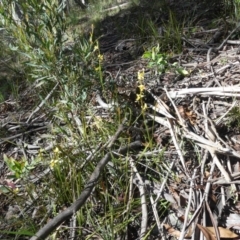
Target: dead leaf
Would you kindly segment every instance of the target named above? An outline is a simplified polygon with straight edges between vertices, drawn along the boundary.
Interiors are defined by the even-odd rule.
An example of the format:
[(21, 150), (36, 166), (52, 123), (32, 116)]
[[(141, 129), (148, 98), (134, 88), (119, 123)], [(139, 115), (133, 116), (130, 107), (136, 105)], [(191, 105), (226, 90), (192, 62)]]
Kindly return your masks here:
[[(178, 237), (176, 238), (180, 237), (181, 232), (177, 230), (176, 230), (168, 224), (163, 224), (168, 233), (169, 234), (174, 237)], [(185, 234), (185, 238), (190, 238), (192, 236), (193, 232), (191, 227), (187, 230), (189, 231)]]
[[(220, 236), (220, 238), (235, 238), (239, 236), (230, 230), (226, 228), (220, 227), (218, 227), (219, 232)], [(215, 237), (215, 231), (214, 227), (207, 227), (207, 228)]]
[(163, 224), (168, 233), (169, 234), (174, 237), (180, 237), (181, 232), (177, 230), (176, 230), (169, 225), (167, 224)]
[(197, 124), (196, 123), (197, 117), (197, 115), (186, 106), (179, 106), (177, 107), (180, 115), (184, 120), (189, 120), (189, 122), (193, 125)]
[(180, 198), (178, 192), (171, 186), (169, 186), (169, 190), (171, 194), (178, 204), (180, 203)]
[(207, 227), (203, 227), (202, 225), (198, 224), (197, 225), (199, 229), (200, 229), (207, 240), (216, 240), (216, 236), (215, 238), (211, 233), (211, 231), (210, 233)]
[(218, 200), (216, 196), (213, 194), (209, 194), (209, 198), (215, 203), (217, 203), (217, 199)]
[(208, 179), (210, 175), (210, 172), (209, 171), (205, 171), (205, 178)]
[[(202, 225), (198, 224), (197, 223), (198, 228), (202, 231), (207, 240), (217, 240), (216, 235), (214, 227), (203, 227)], [(238, 235), (226, 228), (220, 227), (218, 227), (220, 238), (224, 238), (233, 239), (237, 237), (238, 237)]]

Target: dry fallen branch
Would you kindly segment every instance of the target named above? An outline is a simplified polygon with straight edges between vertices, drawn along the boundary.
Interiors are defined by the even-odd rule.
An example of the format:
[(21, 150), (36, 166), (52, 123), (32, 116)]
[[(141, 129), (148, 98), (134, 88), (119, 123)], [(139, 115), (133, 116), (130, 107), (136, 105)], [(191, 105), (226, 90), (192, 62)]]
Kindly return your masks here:
[(220, 87), (198, 88), (191, 88), (183, 89), (176, 91), (169, 91), (168, 94), (170, 97), (174, 99), (175, 98), (185, 97), (190, 94), (197, 95), (195, 94), (204, 95), (225, 96), (228, 97), (240, 97), (240, 89), (239, 85), (235, 86)]
[[(123, 147), (116, 151), (109, 152), (100, 160), (91, 176), (90, 177), (83, 191), (80, 195), (78, 199), (68, 208), (59, 214), (49, 222), (34, 235), (30, 240), (35, 240), (44, 239), (62, 223), (68, 219), (80, 209), (84, 204), (90, 195), (93, 189), (98, 182), (98, 180), (103, 169), (113, 156), (117, 157), (120, 154), (126, 154), (129, 150), (133, 150), (138, 148), (142, 146), (142, 144), (140, 141), (136, 141), (132, 143), (131, 143), (127, 146)], [(123, 124), (122, 126), (121, 124), (117, 132), (118, 135), (119, 133), (119, 129), (123, 128)]]

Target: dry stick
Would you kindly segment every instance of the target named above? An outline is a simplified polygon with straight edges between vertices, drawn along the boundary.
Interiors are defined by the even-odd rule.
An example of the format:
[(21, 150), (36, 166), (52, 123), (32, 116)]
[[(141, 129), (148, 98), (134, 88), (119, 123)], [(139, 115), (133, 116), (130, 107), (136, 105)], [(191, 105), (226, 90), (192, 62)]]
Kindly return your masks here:
[[(227, 203), (226, 202), (225, 192), (223, 187), (221, 185), (221, 197), (222, 205), (225, 206), (226, 206)], [(220, 211), (219, 214), (220, 217), (222, 212), (222, 211)]]
[(169, 128), (169, 126), (170, 128), (169, 123), (165, 118), (154, 115), (147, 113), (148, 116), (158, 123), (164, 126), (165, 127)]
[(212, 96), (217, 97), (215, 96), (224, 97), (237, 97), (235, 98), (240, 97), (240, 94), (228, 93), (222, 93), (224, 92), (220, 93), (217, 93), (217, 94), (213, 92), (210, 92), (206, 93), (202, 93), (203, 96), (206, 95)]
[[(216, 151), (214, 151), (211, 149), (209, 149), (209, 151), (213, 159), (213, 161), (217, 166), (221, 173), (225, 178), (226, 181), (230, 183), (231, 182), (231, 178), (230, 176), (220, 162), (215, 152)], [(238, 191), (237, 190), (237, 188), (235, 184), (231, 184), (231, 187), (234, 192)]]
[(142, 213), (141, 230), (140, 235), (140, 239), (144, 239), (145, 233), (146, 235), (147, 227), (148, 213), (147, 209), (147, 205), (145, 189), (145, 185), (136, 167), (132, 158), (130, 156), (129, 161), (131, 166), (133, 170), (133, 173), (135, 173), (137, 178), (138, 178), (139, 182), (139, 184), (137, 186), (139, 189), (141, 199)]
[(165, 86), (164, 89), (164, 90), (167, 96), (174, 108), (175, 112), (178, 117), (179, 121), (182, 126), (185, 126), (184, 123), (183, 119), (180, 114), (173, 100), (172, 99), (172, 98), (169, 94), (169, 93), (166, 88)]
[(216, 151), (214, 151), (210, 148), (208, 149), (212, 157), (213, 161), (217, 166), (219, 169), (221, 173), (225, 178), (225, 179), (227, 182), (231, 182), (231, 179), (229, 175), (225, 169), (222, 165), (217, 156), (215, 152)]
[(53, 93), (59, 84), (60, 83), (57, 83), (46, 97), (40, 104), (38, 107), (37, 105), (37, 107), (30, 115), (27, 120), (27, 124), (28, 123), (34, 114), (38, 112), (50, 97)]
[(209, 130), (210, 128), (212, 133), (212, 134), (216, 135), (214, 137), (215, 140), (210, 139), (213, 143), (216, 142), (214, 143), (218, 142), (223, 144), (223, 146), (224, 146), (231, 150), (231, 148), (219, 135), (216, 129), (215, 125), (211, 119), (205, 114), (203, 115), (199, 113), (197, 113), (198, 115), (203, 117), (206, 118), (207, 122), (211, 123), (210, 124)]
[(10, 142), (10, 140), (17, 138), (21, 136), (26, 135), (30, 133), (35, 132), (49, 128), (47, 127), (49, 126), (45, 126), (41, 127), (27, 131), (23, 133), (20, 133), (10, 137), (4, 138), (0, 138), (1, 142), (0, 140), (0, 145), (5, 142)]
[[(190, 88), (182, 89), (175, 91), (172, 90), (168, 92), (166, 92), (167, 96), (169, 96), (170, 101), (172, 102), (171, 98), (172, 99), (188, 96), (190, 94), (197, 95), (209, 95), (222, 96), (226, 96), (239, 97), (240, 95), (238, 92), (240, 92), (240, 89), (239, 84), (236, 85), (224, 87), (216, 87), (198, 88)], [(207, 77), (209, 75), (207, 75), (203, 77)], [(238, 64), (240, 64), (239, 61)]]
[(168, 107), (162, 100), (158, 98), (153, 94), (152, 93), (151, 91), (147, 89), (146, 91), (154, 98), (156, 102), (156, 106), (148, 105), (150, 107), (155, 111), (167, 117), (167, 118), (174, 119), (176, 119), (169, 113), (169, 109)]
[(92, 151), (94, 152), (91, 152), (83, 163), (81, 164), (80, 169), (82, 169), (86, 163), (90, 161), (94, 158), (96, 154), (102, 147), (102, 143), (101, 143), (96, 147), (97, 148)]
[[(205, 191), (202, 199), (201, 204), (200, 206), (202, 207), (203, 203), (208, 201), (208, 196), (210, 191), (211, 185), (210, 181), (209, 183), (208, 181), (205, 188)], [(210, 173), (209, 176), (208, 180), (212, 179), (213, 174), (215, 167), (215, 162), (213, 161), (211, 165)], [(205, 204), (203, 207), (204, 207), (203, 222), (203, 226), (206, 227), (206, 219)], [(202, 238), (203, 240), (203, 237)]]
[(161, 185), (161, 187), (158, 192), (158, 194), (155, 200), (154, 201), (152, 196), (151, 195), (150, 199), (153, 210), (153, 211), (156, 221), (159, 232), (161, 232), (161, 226), (160, 221), (158, 215), (157, 208), (157, 204), (158, 200), (161, 196), (164, 189), (167, 181), (172, 169), (175, 164), (175, 160), (174, 159), (170, 166), (166, 176), (165, 177)]
[(219, 125), (224, 117), (234, 108), (237, 103), (237, 101), (234, 101), (231, 106), (228, 110), (227, 112), (226, 112), (222, 115), (215, 121), (216, 125)]
[(87, 158), (83, 163), (81, 166), (81, 168), (88, 162), (92, 160), (95, 156), (95, 155), (98, 151), (102, 151), (101, 150), (106, 148), (110, 149), (122, 131), (127, 120), (127, 118), (125, 118), (122, 123), (121, 125), (122, 127), (118, 129), (114, 136), (112, 137), (102, 146), (102, 144), (98, 145), (96, 149), (91, 153), (90, 154)]
[(97, 93), (96, 96), (96, 100), (102, 108), (106, 109), (110, 109), (113, 108), (114, 104), (110, 103), (108, 104), (103, 101), (99, 93)]
[(185, 131), (185, 137), (189, 139), (193, 140), (201, 147), (205, 149), (209, 150), (209, 148), (213, 150), (217, 153), (226, 154), (224, 155), (234, 156), (238, 158), (240, 158), (240, 154), (236, 151), (231, 149), (222, 147), (220, 144), (221, 143), (215, 143), (204, 138), (192, 132), (189, 132)]
[(204, 151), (203, 154), (202, 160), (201, 163), (201, 185), (203, 185), (204, 177), (205, 165), (207, 158), (209, 154), (209, 152), (205, 149), (201, 149)]
[(232, 161), (231, 163), (230, 158), (231, 157), (227, 156), (227, 167), (230, 174), (232, 174)]
[[(117, 154), (113, 152), (111, 153), (107, 153), (100, 161), (97, 165), (88, 182), (87, 183), (85, 188), (76, 201), (68, 208), (59, 214), (35, 234), (30, 240), (37, 240), (44, 239), (54, 230), (62, 223), (65, 221), (78, 211), (83, 205), (90, 195), (94, 187), (97, 183), (101, 173), (103, 169), (113, 155), (117, 156)], [(140, 141), (135, 141), (127, 146), (120, 148), (118, 152), (120, 154), (125, 154), (131, 149), (135, 149), (141, 147), (142, 145)]]
[[(209, 180), (207, 180), (214, 184), (224, 184), (224, 183), (228, 184), (230, 183), (226, 183), (224, 176), (218, 178), (216, 178)], [(230, 175), (231, 177), (231, 179), (235, 180), (240, 177), (240, 173), (238, 172), (236, 173), (234, 173)]]
[(136, 149), (142, 146), (141, 142), (140, 141), (136, 141), (132, 143), (131, 143), (127, 146), (123, 147), (118, 150), (118, 154), (113, 152), (108, 153), (99, 161), (84, 189), (77, 200), (68, 208), (59, 214), (49, 222), (34, 235), (30, 240), (37, 240), (44, 239), (54, 230), (62, 223), (68, 219), (80, 209), (84, 204), (90, 195), (93, 189), (98, 182), (98, 180), (103, 169), (112, 157), (113, 155), (116, 156), (119, 154), (126, 154), (129, 150)]
[(158, 192), (158, 194), (155, 200), (154, 204), (156, 204), (159, 199), (161, 196), (166, 184), (168, 179), (173, 167), (175, 164), (176, 160), (174, 159), (171, 164), (168, 171), (166, 176), (165, 176), (163, 181), (161, 185), (161, 187)]
[(120, 4), (120, 5), (105, 9), (101, 12), (104, 12), (114, 10), (119, 9), (117, 10), (122, 10), (121, 6), (122, 7), (124, 7), (124, 8), (128, 7), (131, 3), (129, 2), (125, 2), (127, 3)]
[(205, 203), (211, 219), (213, 226), (214, 227), (217, 240), (220, 240), (220, 235), (219, 230), (217, 226), (216, 221), (215, 221), (211, 210), (207, 201)]
[(212, 176), (215, 168), (215, 164), (214, 161), (211, 165), (210, 174), (208, 180), (210, 182), (207, 182), (204, 193), (203, 198), (201, 200), (197, 210), (196, 210), (188, 224), (186, 228), (188, 228), (199, 214), (202, 208), (204, 201), (207, 201), (208, 199), (209, 192), (210, 190), (211, 184), (210, 180), (211, 182)]
[(150, 197), (150, 200), (153, 211), (155, 219), (159, 233), (160, 233), (162, 232), (160, 220), (158, 214), (157, 208), (157, 204), (155, 203), (155, 199), (154, 201), (152, 194)]
[[(194, 210), (198, 208), (197, 207), (201, 204), (200, 200), (203, 199), (203, 194), (201, 190), (199, 190), (195, 192), (196, 194), (196, 203), (195, 205), (197, 206), (194, 206)], [(195, 240), (197, 235), (200, 234), (195, 231), (195, 230), (198, 223), (198, 221), (196, 221), (192, 223), (191, 230), (193, 232), (191, 240)], [(200, 215), (200, 210), (199, 213)], [(198, 238), (200, 238), (199, 236)]]
[(83, 127), (81, 126), (83, 126), (82, 122), (78, 116), (77, 116), (76, 112), (74, 113), (72, 113), (73, 120), (75, 121), (77, 128), (80, 134), (83, 135), (84, 133)]
[(179, 236), (179, 240), (183, 240), (185, 235), (185, 232), (187, 224), (188, 219), (188, 215), (190, 211), (191, 204), (193, 192), (193, 190), (195, 179), (196, 174), (197, 170), (198, 169), (195, 169), (192, 177), (190, 187), (190, 191), (189, 196), (187, 209), (186, 209), (184, 218), (184, 222), (180, 237)]
[(238, 40), (228, 40), (227, 43), (235, 45), (239, 45), (240, 43), (240, 41)]
[[(196, 227), (199, 222), (200, 222), (203, 227), (206, 227), (207, 226), (206, 221), (207, 219), (206, 214), (206, 210), (205, 201), (202, 208), (202, 221), (199, 219), (198, 223), (194, 226)], [(205, 236), (204, 236), (202, 231), (200, 231), (200, 240), (206, 240)], [(208, 238), (207, 240), (209, 240)]]
[(127, 119), (128, 118), (124, 118), (123, 122), (122, 123), (118, 129), (117, 130), (115, 134), (115, 135), (112, 136), (112, 137), (107, 143), (106, 147), (109, 149), (113, 146), (114, 143), (118, 138), (120, 134), (123, 130), (124, 128), (124, 124), (126, 123)]
[[(211, 181), (207, 182), (204, 193), (204, 197), (205, 201), (208, 201), (209, 194), (211, 186), (211, 182), (209, 182)], [(214, 169), (215, 171), (215, 167), (216, 165), (214, 161), (211, 163), (210, 173), (209, 174), (208, 180), (211, 180), (213, 175)]]
[[(205, 164), (207, 159), (208, 153), (208, 151), (204, 149), (205, 152), (202, 159), (201, 166), (201, 183), (203, 183), (204, 175)], [(205, 132), (209, 132), (207, 131), (208, 127), (208, 121), (207, 117), (206, 110), (204, 102), (203, 103), (202, 105), (203, 109), (203, 113), (205, 118), (204, 120), (205, 126), (205, 130), (206, 128)]]
[[(134, 175), (132, 167), (131, 170), (131, 176), (129, 182), (129, 195), (127, 204), (126, 209), (122, 214), (123, 217), (126, 212), (128, 214), (130, 211), (131, 204), (133, 196), (133, 179)], [(126, 235), (126, 240), (128, 240), (129, 225), (127, 223), (126, 227), (126, 231), (125, 229), (126, 234), (125, 237)]]
[(69, 238), (74, 240), (76, 236), (76, 215), (75, 213), (72, 217), (71, 222), (70, 235), (71, 237)]
[(238, 27), (235, 27), (227, 37), (222, 43), (219, 47), (215, 48), (209, 48), (208, 52), (207, 53), (207, 61), (209, 64), (210, 60), (210, 56), (212, 49), (213, 51), (217, 51), (221, 50), (221, 49), (227, 42), (234, 32), (237, 31), (240, 26), (239, 22), (237, 26)]
[[(172, 119), (168, 119), (169, 128), (172, 138), (174, 145), (178, 154), (184, 170), (185, 170), (186, 174), (187, 176), (188, 174), (186, 168), (185, 161), (179, 146), (174, 133), (173, 128), (173, 123)], [(175, 110), (176, 114), (177, 115), (181, 126), (185, 127), (184, 121), (183, 120), (177, 108), (172, 99), (169, 95), (167, 90), (165, 86), (164, 90), (167, 96), (171, 102)]]
[(216, 142), (216, 137), (213, 131), (211, 131), (211, 127), (208, 126), (208, 122), (206, 110), (204, 101), (202, 104), (202, 107), (203, 115), (205, 119), (204, 118), (205, 133), (208, 138), (209, 139), (214, 142)]
[(186, 175), (188, 176), (188, 173), (186, 167), (184, 158), (180, 147), (175, 136), (175, 134), (173, 130), (173, 121), (168, 119), (169, 123), (170, 128), (169, 126), (170, 133), (172, 137), (172, 141), (173, 141), (175, 147), (180, 159), (181, 163)]

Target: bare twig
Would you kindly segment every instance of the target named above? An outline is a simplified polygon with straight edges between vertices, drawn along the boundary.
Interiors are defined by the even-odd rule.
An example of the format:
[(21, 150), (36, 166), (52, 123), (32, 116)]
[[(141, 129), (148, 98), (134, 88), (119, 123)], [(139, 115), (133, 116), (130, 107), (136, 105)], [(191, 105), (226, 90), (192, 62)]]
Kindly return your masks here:
[(59, 84), (60, 83), (57, 83), (50, 92), (40, 104), (38, 107), (37, 105), (37, 107), (30, 115), (27, 120), (27, 124), (28, 123), (34, 114), (38, 112), (50, 97), (53, 93)]
[(215, 51), (216, 52), (222, 49), (222, 47), (226, 44), (229, 39), (233, 34), (235, 32), (239, 29), (240, 25), (239, 23), (237, 26), (237, 27), (234, 28), (230, 33), (224, 40), (217, 48), (209, 48), (207, 54), (207, 62), (210, 62), (210, 55), (212, 51)]
[(216, 125), (219, 125), (224, 117), (228, 114), (229, 114), (230, 111), (234, 108), (237, 103), (237, 101), (234, 101), (231, 106), (228, 110), (229, 111), (227, 111), (216, 120)]
[(130, 2), (125, 3), (121, 4), (120, 5), (105, 9), (101, 12), (103, 12), (115, 10), (117, 9), (120, 10), (129, 6), (130, 4)]
[(220, 240), (220, 235), (219, 230), (217, 226), (216, 221), (215, 221), (211, 210), (209, 205), (207, 201), (205, 203), (211, 219), (213, 226), (214, 227), (217, 240)]
[(192, 198), (193, 193), (193, 189), (195, 180), (195, 176), (196, 176), (197, 169), (195, 169), (192, 177), (190, 187), (190, 191), (188, 201), (188, 205), (186, 211), (185, 210), (184, 222), (180, 237), (179, 236), (179, 240), (183, 240), (185, 235), (185, 232), (188, 220), (188, 215), (190, 210)]
[(144, 239), (145, 233), (146, 235), (147, 227), (147, 222), (148, 216), (147, 205), (145, 189), (145, 185), (134, 163), (132, 158), (129, 158), (129, 161), (134, 173), (136, 176), (139, 182), (140, 183), (136, 184), (139, 189), (141, 201), (142, 211), (141, 231), (140, 235), (140, 239)]
[(97, 93), (96, 96), (96, 100), (102, 108), (107, 109), (112, 109), (114, 106), (114, 104), (110, 103), (112, 104), (108, 104), (104, 102), (101, 98), (99, 93)]
[[(199, 88), (193, 88), (181, 89), (177, 91), (168, 91), (168, 96), (169, 94), (170, 98), (175, 98), (184, 97), (190, 94), (197, 95), (195, 94), (206, 95), (224, 96), (239, 97), (240, 95), (240, 89), (239, 85), (234, 85), (236, 86), (219, 87), (215, 87)], [(238, 63), (239, 65), (239, 62)]]
[(10, 137), (4, 138), (0, 138), (1, 142), (0, 140), (0, 145), (6, 142), (12, 142), (10, 141), (16, 138), (20, 137), (24, 135), (28, 135), (27, 134), (43, 130), (47, 129), (49, 126), (42, 126), (44, 127), (35, 128), (37, 129), (32, 129), (23, 133), (20, 133)]
[(71, 236), (70, 239), (73, 240), (75, 239), (76, 233), (76, 215), (75, 213), (72, 217), (71, 221), (70, 236)]
[(152, 194), (150, 197), (151, 204), (153, 211), (154, 215), (157, 225), (159, 233), (161, 233), (161, 225), (160, 220), (158, 214), (157, 208), (157, 204), (153, 198)]
[(155, 106), (153, 106), (149, 104), (147, 105), (150, 107), (155, 111), (167, 117), (167, 118), (174, 119), (175, 119), (169, 112), (169, 108), (161, 99), (157, 97), (153, 94), (152, 93), (150, 90), (146, 89), (147, 92), (154, 98), (156, 102)]
[(115, 136), (112, 136), (110, 140), (106, 143), (106, 146), (109, 150), (113, 145), (114, 143), (118, 138), (120, 134), (123, 130), (124, 128), (124, 124), (126, 123), (127, 119), (128, 118), (125, 118), (122, 123), (119, 127), (114, 135)]
[(175, 104), (170, 95), (169, 95), (167, 90), (165, 86), (164, 90), (168, 98), (171, 102), (175, 110), (175, 112), (178, 117), (179, 121), (182, 126), (184, 126), (184, 122)]
[[(211, 150), (209, 150), (210, 154), (212, 155), (213, 161), (217, 166), (220, 171), (225, 178), (226, 182), (229, 182), (230, 184), (231, 180), (231, 179), (229, 175), (225, 169), (220, 162), (215, 152)], [(232, 189), (234, 192), (238, 190), (237, 189), (235, 185), (236, 184), (231, 184)]]
[(212, 175), (214, 171), (215, 167), (215, 163), (213, 162), (211, 165), (210, 173), (207, 184), (206, 185), (204, 194), (199, 204), (197, 209), (193, 215), (186, 228), (188, 228), (197, 217), (200, 213), (203, 206), (203, 203), (208, 200), (208, 197), (211, 185)]
[(173, 126), (172, 121), (168, 119), (169, 123), (169, 127), (170, 133), (171, 134), (174, 145), (178, 154), (182, 165), (184, 170), (185, 170), (186, 175), (188, 175), (187, 170), (185, 165), (185, 161), (181, 150), (178, 143), (173, 130)]
[(162, 229), (158, 215), (157, 208), (156, 208), (158, 200), (161, 196), (164, 189), (169, 176), (171, 172), (174, 165), (175, 165), (175, 161), (173, 161), (170, 166), (166, 176), (165, 176), (163, 181), (161, 185), (161, 187), (158, 192), (158, 194), (155, 200), (154, 200), (152, 196), (151, 195), (150, 199), (152, 206), (154, 215), (157, 225), (159, 232), (161, 232), (161, 227)]

